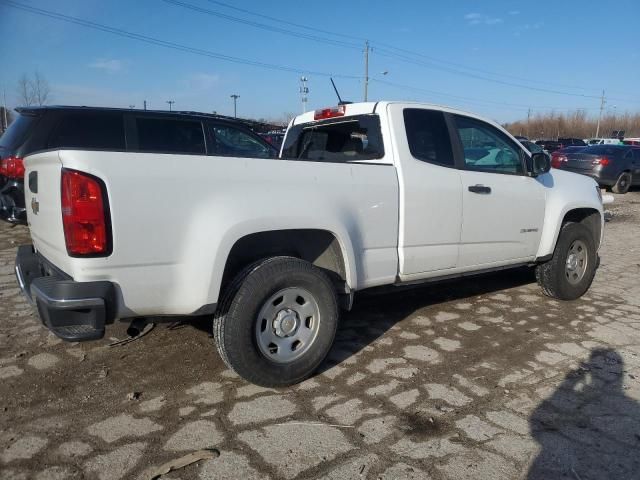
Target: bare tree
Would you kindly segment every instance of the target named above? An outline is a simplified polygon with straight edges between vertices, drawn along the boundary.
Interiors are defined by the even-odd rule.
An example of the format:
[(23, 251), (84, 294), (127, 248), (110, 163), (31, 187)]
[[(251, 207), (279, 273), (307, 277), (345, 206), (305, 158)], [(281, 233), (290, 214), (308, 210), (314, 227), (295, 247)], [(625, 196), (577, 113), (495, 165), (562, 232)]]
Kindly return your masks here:
[(51, 92), (50, 87), (48, 82), (40, 72), (36, 71), (31, 82), (32, 93), (35, 103), (40, 106), (46, 104)]
[(18, 96), (20, 103), (24, 106), (39, 105), (37, 106), (45, 105), (51, 96), (51, 90), (48, 82), (44, 76), (40, 72), (36, 71), (31, 79), (27, 74), (23, 74), (18, 81)]
[(24, 74), (18, 79), (17, 91), (19, 102), (24, 106), (28, 106), (32, 105), (34, 101), (33, 92), (31, 85), (31, 82), (26, 74)]

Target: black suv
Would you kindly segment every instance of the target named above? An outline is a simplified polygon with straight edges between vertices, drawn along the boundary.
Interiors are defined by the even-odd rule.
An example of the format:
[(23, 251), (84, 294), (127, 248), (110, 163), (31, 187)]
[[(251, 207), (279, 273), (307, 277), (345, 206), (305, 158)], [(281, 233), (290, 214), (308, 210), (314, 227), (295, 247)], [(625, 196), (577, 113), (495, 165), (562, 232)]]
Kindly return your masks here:
[(24, 157), (38, 151), (64, 148), (71, 149), (145, 152), (246, 157), (277, 157), (277, 151), (273, 146), (248, 128), (242, 122), (219, 116), (195, 112), (175, 112), (87, 107), (56, 106), (52, 107), (29, 107), (15, 109), (20, 114), (0, 138), (0, 219), (14, 223), (26, 224), (26, 214), (24, 196)]

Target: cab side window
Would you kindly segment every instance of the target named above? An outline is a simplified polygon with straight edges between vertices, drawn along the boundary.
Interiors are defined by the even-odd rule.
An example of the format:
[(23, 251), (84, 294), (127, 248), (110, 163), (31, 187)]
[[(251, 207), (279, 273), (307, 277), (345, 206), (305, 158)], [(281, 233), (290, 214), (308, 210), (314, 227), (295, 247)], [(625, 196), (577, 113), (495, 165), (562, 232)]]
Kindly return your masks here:
[(455, 165), (449, 134), (443, 112), (431, 110), (411, 108), (408, 108), (403, 111), (407, 139), (410, 151), (413, 157), (419, 160), (430, 163), (438, 164), (443, 166), (454, 167)]
[(477, 120), (457, 115), (454, 117), (464, 154), (464, 160), (465, 168), (469, 170), (509, 174), (523, 174), (523, 168), (520, 149), (505, 135), (493, 126)]

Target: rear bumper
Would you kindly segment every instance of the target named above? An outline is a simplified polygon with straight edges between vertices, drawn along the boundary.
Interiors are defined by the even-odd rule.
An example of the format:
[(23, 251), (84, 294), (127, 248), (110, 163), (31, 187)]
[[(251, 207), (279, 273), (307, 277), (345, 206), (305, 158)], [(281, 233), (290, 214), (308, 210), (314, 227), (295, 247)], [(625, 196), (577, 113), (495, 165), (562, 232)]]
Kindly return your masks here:
[(114, 284), (108, 281), (86, 282), (77, 282), (56, 268), (35, 252), (32, 245), (24, 245), (19, 247), (16, 259), (15, 273), (20, 287), (27, 300), (36, 307), (43, 324), (59, 337), (68, 341), (80, 341), (95, 340), (103, 337), (106, 324), (114, 321), (116, 309), (116, 290)]
[(617, 177), (610, 176), (609, 172), (606, 172), (594, 170), (582, 169), (562, 168), (562, 170), (570, 172), (584, 175), (589, 177), (596, 181), (600, 185), (607, 186), (611, 186), (615, 184), (617, 180)]

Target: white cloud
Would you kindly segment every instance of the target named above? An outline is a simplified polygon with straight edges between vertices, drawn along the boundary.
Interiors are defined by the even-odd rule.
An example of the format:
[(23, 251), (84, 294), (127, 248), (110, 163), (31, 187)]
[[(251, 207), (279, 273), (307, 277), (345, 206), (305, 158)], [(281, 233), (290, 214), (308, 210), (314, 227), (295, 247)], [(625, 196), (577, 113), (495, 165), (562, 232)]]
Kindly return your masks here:
[(519, 36), (523, 33), (532, 30), (537, 30), (543, 27), (545, 23), (541, 22), (535, 22), (537, 23), (529, 24), (525, 24), (517, 26), (515, 30), (515, 36)]
[(516, 10), (511, 10), (513, 11), (509, 11), (508, 14), (513, 16), (521, 14), (520, 13), (520, 11)]
[(485, 14), (475, 13), (470, 13), (463, 16), (469, 25), (495, 25), (503, 23), (502, 19), (497, 17), (493, 17)]
[(116, 73), (120, 71), (124, 68), (124, 63), (122, 60), (112, 59), (99, 59), (87, 65), (91, 68), (102, 70), (106, 72), (111, 74)]

